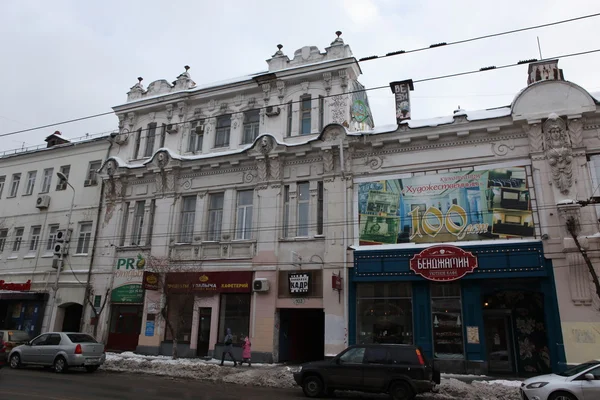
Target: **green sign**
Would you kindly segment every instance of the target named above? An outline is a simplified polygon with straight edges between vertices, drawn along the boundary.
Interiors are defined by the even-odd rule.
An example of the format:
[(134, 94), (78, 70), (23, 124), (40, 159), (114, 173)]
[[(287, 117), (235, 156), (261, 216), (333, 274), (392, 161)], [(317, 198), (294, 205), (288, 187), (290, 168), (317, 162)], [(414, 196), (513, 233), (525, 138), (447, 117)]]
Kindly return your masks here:
[(144, 292), (142, 284), (128, 284), (116, 288), (112, 290), (111, 299), (111, 303), (144, 303)]

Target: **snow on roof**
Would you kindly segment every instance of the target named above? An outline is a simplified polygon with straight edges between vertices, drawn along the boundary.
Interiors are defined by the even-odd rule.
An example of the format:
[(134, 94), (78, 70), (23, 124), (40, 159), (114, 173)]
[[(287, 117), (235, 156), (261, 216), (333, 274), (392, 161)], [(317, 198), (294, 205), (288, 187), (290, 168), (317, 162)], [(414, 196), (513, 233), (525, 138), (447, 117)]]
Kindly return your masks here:
[(600, 92), (589, 92), (592, 97), (598, 101), (600, 101)]
[[(399, 244), (373, 245), (361, 246), (356, 244), (349, 247), (356, 251), (376, 251), (399, 250), (427, 248), (433, 245), (430, 243), (401, 243)], [(513, 239), (500, 239), (464, 241), (459, 243), (460, 247), (489, 245), (510, 244), (535, 243), (541, 243), (541, 239), (519, 239), (515, 238)], [(436, 245), (457, 245), (457, 242), (445, 242), (443, 243), (436, 243)]]

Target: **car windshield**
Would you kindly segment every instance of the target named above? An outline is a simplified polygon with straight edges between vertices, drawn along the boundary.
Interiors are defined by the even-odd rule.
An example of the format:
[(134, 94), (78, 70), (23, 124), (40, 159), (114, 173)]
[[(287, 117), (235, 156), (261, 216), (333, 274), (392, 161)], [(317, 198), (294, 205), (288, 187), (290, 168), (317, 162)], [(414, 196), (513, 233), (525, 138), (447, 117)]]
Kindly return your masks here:
[(67, 334), (67, 336), (71, 341), (73, 343), (97, 343), (97, 342), (92, 336), (85, 334)]
[(566, 377), (570, 377), (580, 373), (590, 368), (595, 366), (600, 365), (600, 362), (596, 361), (589, 361), (587, 362), (568, 369), (563, 372), (558, 373), (558, 375)]
[(8, 340), (11, 341), (21, 341), (25, 342), (30, 340), (30, 337), (28, 333), (23, 331), (9, 331), (8, 334)]

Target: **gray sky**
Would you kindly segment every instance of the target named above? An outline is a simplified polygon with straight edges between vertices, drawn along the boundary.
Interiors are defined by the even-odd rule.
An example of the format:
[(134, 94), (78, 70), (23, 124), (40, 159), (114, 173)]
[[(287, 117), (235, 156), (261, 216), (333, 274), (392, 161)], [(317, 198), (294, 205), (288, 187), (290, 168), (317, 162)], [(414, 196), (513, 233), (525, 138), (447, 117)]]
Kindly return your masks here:
[[(420, 47), (560, 20), (600, 11), (598, 0), (509, 0), (499, 1), (463, 0), (329, 0), (275, 1), (259, 0), (183, 1), (131, 0), (93, 2), (58, 0), (3, 1), (0, 16), (0, 74), (3, 78), (0, 95), (0, 134), (41, 125), (108, 111), (110, 107), (125, 102), (128, 89), (143, 75), (145, 85), (157, 79), (174, 80), (186, 64), (191, 66), (190, 74), (198, 85), (265, 70), (266, 62), (281, 42), (285, 54), (292, 56), (295, 50), (305, 45), (328, 46), (338, 30), (357, 58)], [(596, 33), (600, 17), (523, 33), (361, 63), (363, 74), (361, 81), (366, 87), (385, 85), (394, 80), (417, 79), (505, 64), (538, 57), (536, 36), (540, 37), (544, 58), (600, 48)], [(516, 93), (526, 85), (527, 65), (462, 77), (415, 84), (412, 100), (413, 120), (451, 114), (458, 105), (468, 110), (509, 105)], [(43, 143), (43, 138), (58, 128), (67, 138), (115, 130), (118, 119), (111, 115), (81, 122), (0, 138), (0, 151)], [(600, 53), (560, 60), (566, 78), (591, 91), (600, 91), (600, 82), (596, 76), (600, 60)], [(376, 126), (394, 123), (393, 94), (388, 89), (368, 92)]]

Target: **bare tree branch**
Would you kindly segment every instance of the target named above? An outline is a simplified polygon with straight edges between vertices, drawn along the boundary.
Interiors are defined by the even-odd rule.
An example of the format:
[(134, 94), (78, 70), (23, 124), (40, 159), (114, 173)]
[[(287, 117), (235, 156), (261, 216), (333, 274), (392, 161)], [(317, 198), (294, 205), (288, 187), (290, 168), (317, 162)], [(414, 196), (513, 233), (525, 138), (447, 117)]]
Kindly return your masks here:
[(572, 216), (567, 219), (566, 224), (567, 230), (573, 239), (577, 248), (581, 254), (586, 264), (591, 275), (592, 279), (598, 299), (600, 299), (600, 281), (586, 250), (582, 247), (580, 243), (577, 235), (579, 231), (579, 226), (578, 222), (575, 217)]

